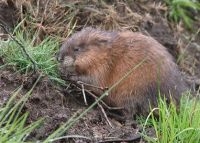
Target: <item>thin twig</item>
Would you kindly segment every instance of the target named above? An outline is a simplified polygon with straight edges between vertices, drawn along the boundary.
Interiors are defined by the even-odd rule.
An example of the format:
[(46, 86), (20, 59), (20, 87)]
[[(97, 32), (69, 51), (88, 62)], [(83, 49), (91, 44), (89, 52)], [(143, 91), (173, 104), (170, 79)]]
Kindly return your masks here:
[(137, 141), (141, 139), (141, 136), (138, 134), (137, 134), (133, 137), (132, 137), (125, 139), (118, 138), (108, 139), (105, 138), (103, 141), (99, 141), (98, 143), (107, 143), (120, 142), (120, 143), (123, 142), (131, 142), (132, 143), (133, 141)]
[(3, 24), (0, 23), (0, 25), (4, 30), (11, 38), (11, 39), (17, 43), (21, 48), (23, 52), (33, 65), (33, 71), (35, 74), (36, 70), (36, 63), (35, 62), (27, 52), (23, 44), (20, 42), (11, 34), (10, 33)]
[(113, 128), (113, 126), (109, 119), (108, 118), (108, 117), (104, 109), (100, 103), (96, 104), (99, 106), (101, 110), (104, 115), (104, 116), (106, 119), (111, 128)]
[[(42, 22), (43, 22), (46, 17), (46, 16), (48, 5), (50, 1), (51, 0), (48, 0), (46, 3), (43, 14), (42, 19), (41, 23)], [(44, 17), (45, 17), (45, 18), (44, 19)]]
[(91, 138), (79, 135), (66, 135), (68, 136), (64, 136), (53, 139), (50, 140), (50, 142), (54, 142), (58, 140), (65, 139), (75, 138), (79, 138), (88, 140), (92, 141), (92, 139)]
[(108, 87), (103, 88), (105, 87), (100, 87), (90, 84), (80, 81), (77, 81), (78, 84), (83, 84), (87, 86), (99, 89), (103, 91), (109, 90), (108, 89)]
[(81, 83), (82, 91), (82, 92), (84, 100), (85, 105), (88, 105), (85, 93), (84, 85), (82, 84)]
[[(105, 107), (110, 110), (121, 110), (125, 108), (121, 107), (112, 107), (108, 105), (103, 101), (102, 100), (100, 101), (104, 106)], [(97, 96), (90, 91), (89, 90), (85, 90), (89, 95), (96, 99), (99, 98)]]

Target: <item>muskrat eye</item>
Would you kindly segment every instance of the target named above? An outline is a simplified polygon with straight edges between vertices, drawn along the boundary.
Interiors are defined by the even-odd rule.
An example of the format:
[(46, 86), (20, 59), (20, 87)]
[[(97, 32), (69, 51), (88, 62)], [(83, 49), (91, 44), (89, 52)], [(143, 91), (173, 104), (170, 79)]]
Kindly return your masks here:
[(77, 52), (81, 50), (81, 48), (79, 47), (74, 47), (73, 51), (74, 49), (74, 52)]
[(87, 49), (83, 46), (77, 46), (73, 48), (73, 51), (76, 52), (83, 52)]

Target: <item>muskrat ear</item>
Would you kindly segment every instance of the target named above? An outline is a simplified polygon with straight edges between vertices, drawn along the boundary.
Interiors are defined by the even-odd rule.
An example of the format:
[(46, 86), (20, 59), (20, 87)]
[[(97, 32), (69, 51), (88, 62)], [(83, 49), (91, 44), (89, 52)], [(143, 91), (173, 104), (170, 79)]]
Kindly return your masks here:
[(109, 40), (107, 39), (99, 39), (97, 40), (96, 40), (95, 44), (99, 46), (104, 46), (108, 44), (109, 42)]

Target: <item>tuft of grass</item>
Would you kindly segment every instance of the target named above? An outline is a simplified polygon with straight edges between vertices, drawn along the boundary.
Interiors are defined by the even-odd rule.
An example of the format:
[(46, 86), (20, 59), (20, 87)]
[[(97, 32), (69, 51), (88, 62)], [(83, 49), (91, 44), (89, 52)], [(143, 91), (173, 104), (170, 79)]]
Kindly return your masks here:
[(21, 97), (19, 101), (15, 102), (17, 98), (18, 94), (19, 95), (22, 88), (23, 87), (18, 88), (17, 90), (12, 93), (11, 97), (4, 106), (0, 107), (0, 142), (3, 143), (21, 143), (25, 142), (30, 133), (36, 128), (39, 127), (42, 121), (42, 119), (39, 120), (28, 125), (26, 125), (26, 121), (28, 116), (28, 113), (23, 113), (21, 112), (24, 105), (28, 98), (29, 97), (30, 97), (32, 91), (38, 81), (38, 79), (30, 91), (28, 91), (25, 95)]
[[(143, 132), (141, 134), (145, 139), (146, 141), (154, 143), (174, 143), (178, 142), (183, 143), (196, 143), (200, 142), (200, 103), (198, 99), (190, 99), (190, 94), (188, 97), (188, 95), (183, 97), (180, 104), (180, 108), (178, 112), (174, 104), (170, 104), (169, 107), (164, 100), (160, 99), (159, 100), (159, 104), (158, 108), (152, 110), (148, 117), (145, 121), (143, 128)], [(152, 126), (154, 131), (155, 131), (155, 137), (151, 137), (147, 135), (148, 134), (144, 131), (147, 129), (145, 129), (147, 125)], [(159, 112), (159, 118), (157, 118), (152, 114), (155, 110)]]
[(165, 0), (165, 1), (169, 7), (169, 18), (175, 21), (176, 23), (180, 21), (181, 20), (183, 20), (184, 24), (189, 28), (192, 28), (192, 25), (194, 17), (192, 13), (193, 10), (195, 12), (200, 11), (200, 2), (195, 0)]
[[(42, 73), (40, 74), (46, 75), (52, 80), (60, 83), (64, 83), (63, 82), (60, 78), (59, 73), (58, 75), (57, 64), (58, 64), (55, 58), (56, 53), (59, 46), (59, 43), (57, 39), (49, 37), (44, 39), (42, 42), (37, 45), (34, 45), (34, 35), (32, 39), (29, 35), (32, 35), (27, 32), (26, 33), (19, 30), (18, 29), (15, 33), (16, 40), (17, 39), (24, 46), (26, 51), (30, 57), (35, 61), (36, 67), (37, 72)], [(33, 72), (33, 64), (30, 60), (25, 54), (21, 47), (14, 41), (12, 40), (8, 40), (10, 41), (1, 41), (0, 55), (3, 59), (5, 64), (6, 65), (13, 68), (14, 71), (24, 73), (22, 74), (27, 74), (31, 72)]]

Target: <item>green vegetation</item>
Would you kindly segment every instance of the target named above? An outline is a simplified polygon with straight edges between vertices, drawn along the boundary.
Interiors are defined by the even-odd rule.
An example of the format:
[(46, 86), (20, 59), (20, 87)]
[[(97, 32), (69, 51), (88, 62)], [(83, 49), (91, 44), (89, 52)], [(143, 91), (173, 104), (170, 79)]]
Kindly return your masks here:
[[(30, 97), (32, 92), (34, 88), (40, 79), (41, 75), (34, 84), (32, 88), (24, 95), (19, 95), (22, 90), (22, 86), (12, 93), (9, 100), (7, 101), (5, 105), (1, 106), (0, 107), (0, 143), (23, 143), (27, 142), (27, 139), (32, 131), (38, 127), (39, 127), (43, 126), (41, 124), (43, 120), (44, 119), (37, 119), (39, 120), (28, 125), (26, 125), (27, 117), (28, 117), (28, 113), (22, 113), (22, 110), (29, 97)], [(59, 137), (66, 131), (69, 126), (70, 123), (74, 117), (71, 118), (71, 119), (55, 131), (45, 139), (39, 142), (43, 143), (47, 143), (52, 142), (56, 140), (59, 140)], [(17, 99), (20, 97), (18, 96), (22, 97), (17, 101)]]
[[(151, 111), (158, 111), (160, 118), (157, 118), (153, 115), (151, 113), (147, 119), (139, 119), (139, 122), (142, 122), (143, 126), (143, 131), (141, 134), (146, 141), (156, 143), (174, 143), (178, 142), (185, 143), (196, 143), (200, 142), (200, 104), (198, 100), (193, 99), (189, 99), (189, 96), (182, 99), (179, 112), (178, 112), (172, 103), (169, 107), (161, 98), (159, 101), (159, 107)], [(16, 99), (22, 89), (22, 87), (13, 92), (8, 102), (4, 106), (0, 107), (0, 142), (11, 143), (13, 142), (18, 143), (26, 142), (29, 135), (35, 128), (42, 126), (42, 118), (32, 124), (26, 125), (26, 121), (29, 113), (22, 113), (22, 109), (25, 103), (31, 95), (31, 93), (36, 84), (36, 82), (32, 89), (23, 96), (16, 103)], [(14, 32), (15, 38), (24, 46), (27, 53), (33, 60), (36, 66), (36, 72), (49, 77), (49, 79), (57, 83), (65, 83), (59, 76), (57, 68), (57, 62), (54, 58), (59, 47), (59, 43), (57, 38), (47, 37), (41, 42), (35, 42), (39, 33), (34, 34), (25, 30), (19, 30), (17, 27)], [(77, 20), (75, 18), (78, 13), (77, 6), (87, 10), (86, 13), (90, 13), (90, 15), (86, 21), (92, 23), (91, 25), (99, 24), (99, 17), (101, 17), (106, 24), (105, 28), (110, 29), (115, 29), (125, 24), (123, 22), (129, 20), (121, 20), (115, 12), (113, 7), (109, 7), (105, 4), (105, 8), (112, 9), (104, 14), (99, 10), (82, 6), (82, 2), (77, 2), (70, 5), (65, 5), (66, 10), (61, 8), (62, 12), (59, 12), (60, 16), (61, 17), (56, 19), (62, 19), (61, 23), (56, 22), (48, 25), (56, 33), (57, 27), (62, 26), (58, 33), (62, 33), (64, 29), (67, 29), (63, 35), (65, 36), (69, 36), (75, 28), (80, 27), (80, 25), (76, 27)], [(13, 69), (13, 71), (29, 75), (29, 73), (32, 73), (34, 68), (33, 64), (23, 51), (19, 44), (12, 40), (0, 41), (0, 56), (6, 65), (0, 65), (0, 68), (8, 67)], [(169, 17), (176, 22), (182, 21), (191, 29), (193, 20), (191, 15), (192, 11), (200, 11), (200, 3), (194, 0), (165, 0), (169, 8)], [(80, 112), (72, 117), (44, 140), (39, 142), (53, 142), (62, 138), (68, 138), (66, 137), (60, 137), (92, 108), (102, 98), (107, 95), (109, 91), (116, 86), (119, 82), (125, 78), (124, 77), (109, 89), (89, 107), (84, 111)], [(155, 137), (149, 136), (147, 130), (150, 126), (155, 132)], [(38, 21), (36, 16), (35, 20), (32, 18), (28, 19), (32, 25)], [(130, 16), (134, 16), (131, 10), (127, 9)], [(132, 28), (134, 28), (134, 20), (128, 18), (132, 23)], [(51, 15), (52, 9), (51, 11), (43, 14)], [(49, 23), (51, 23), (55, 19), (53, 16)], [(81, 26), (86, 25), (83, 22)], [(34, 28), (27, 27), (33, 30)], [(66, 15), (63, 15), (64, 11)], [(53, 35), (48, 33), (47, 35)], [(136, 66), (133, 70), (138, 67)]]
[(22, 89), (22, 86), (11, 94), (11, 98), (7, 102), (5, 106), (1, 107), (0, 108), (0, 142), (3, 143), (24, 143), (27, 138), (32, 131), (41, 124), (42, 120), (42, 119), (39, 120), (28, 125), (26, 125), (26, 121), (28, 116), (28, 113), (21, 113), (25, 103), (27, 100), (29, 96), (30, 98), (31, 93), (37, 82), (36, 82), (31, 90), (28, 92), (16, 102), (17, 97)]
[[(152, 112), (158, 111), (159, 113), (159, 119), (157, 118), (151, 113), (144, 123), (143, 126), (143, 132), (142, 134), (144, 137), (148, 142), (157, 143), (178, 143), (176, 142), (185, 143), (196, 143), (200, 142), (200, 103), (198, 99), (189, 99), (191, 95), (186, 95), (182, 100), (180, 105), (180, 109), (178, 113), (174, 105), (172, 103), (168, 108), (167, 105), (163, 100), (159, 100), (159, 106), (157, 109), (153, 109)], [(146, 128), (147, 126), (151, 126), (155, 132), (155, 138), (148, 136), (146, 132)]]
[[(189, 143), (200, 142), (200, 103), (194, 100), (190, 100), (189, 98), (184, 98), (181, 103), (180, 107), (180, 111), (177, 113), (175, 106), (172, 103), (168, 108), (167, 104), (160, 99), (158, 108), (153, 110), (158, 111), (160, 118), (158, 119), (151, 114), (149, 116), (145, 121), (143, 120), (144, 125), (143, 131), (141, 134), (148, 142), (161, 143), (165, 143), (182, 142)], [(24, 104), (27, 100), (30, 95), (33, 88), (24, 96), (15, 105), (13, 104), (14, 100), (22, 88), (20, 88), (12, 94), (11, 98), (4, 107), (0, 107), (0, 142), (25, 142), (28, 136), (34, 129), (40, 125), (41, 120), (26, 126), (25, 125), (28, 115), (28, 113), (21, 114), (21, 110)], [(57, 50), (58, 44), (58, 40), (51, 38), (47, 38), (38, 45), (34, 45), (32, 41), (27, 35), (21, 32), (16, 32), (16, 36), (21, 42), (25, 47), (27, 52), (36, 63), (37, 69), (43, 75), (47, 75), (50, 79), (58, 81), (62, 81), (57, 73), (56, 62), (54, 57)], [(0, 56), (4, 58), (6, 65), (11, 66), (18, 72), (27, 73), (32, 72), (33, 66), (30, 60), (26, 57), (21, 49), (18, 44), (13, 40), (1, 42)], [(67, 137), (60, 137), (72, 126), (90, 110), (102, 98), (107, 95), (109, 91), (113, 88), (131, 72), (140, 65), (143, 61), (140, 63), (129, 72), (119, 81), (111, 88), (102, 95), (98, 100), (79, 115), (76, 114), (72, 117), (65, 123), (45, 139), (40, 142), (51, 142)], [(146, 127), (152, 127), (155, 131), (155, 138), (153, 138), (146, 133)], [(139, 122), (142, 122), (141, 118)]]
[(165, 0), (165, 1), (169, 7), (169, 18), (175, 21), (175, 22), (179, 22), (181, 19), (185, 23), (188, 28), (192, 28), (192, 25), (194, 17), (192, 13), (193, 12), (191, 11), (196, 12), (200, 10), (200, 3), (198, 1), (194, 0)]
[[(18, 30), (15, 32), (16, 38), (23, 46), (24, 46), (27, 53), (35, 63), (36, 67), (36, 71), (43, 75), (47, 75), (51, 80), (58, 82), (63, 83), (59, 76), (57, 68), (57, 62), (55, 58), (56, 52), (59, 46), (58, 40), (55, 38), (49, 38), (51, 37), (46, 38), (40, 43), (38, 45), (34, 45), (34, 38), (31, 38), (30, 33), (26, 32), (27, 33)], [(0, 46), (3, 48), (0, 48), (0, 57), (4, 57), (3, 58), (5, 62), (7, 64), (1, 67), (8, 66), (13, 68), (15, 72), (20, 72), (26, 74), (33, 72), (33, 64), (29, 58), (26, 55), (22, 49), (22, 47), (14, 41), (12, 40), (8, 40), (10, 41), (1, 41)]]
[[(183, 98), (181, 103), (179, 113), (172, 103), (168, 108), (167, 103), (160, 99), (159, 102), (159, 107), (152, 110), (152, 111), (146, 120), (139, 119), (139, 122), (143, 122), (143, 131), (141, 134), (146, 141), (154, 143), (175, 143), (179, 142), (184, 143), (193, 143), (200, 142), (200, 103), (195, 99), (189, 99), (190, 95)], [(27, 137), (33, 130), (41, 125), (42, 119), (38, 120), (38, 121), (28, 125), (25, 125), (28, 116), (28, 112), (23, 114), (21, 112), (24, 105), (27, 100), (31, 95), (31, 93), (37, 82), (36, 82), (32, 89), (28, 92), (16, 103), (16, 98), (19, 94), (22, 88), (17, 89), (19, 90), (14, 91), (10, 99), (4, 107), (0, 107), (0, 142), (11, 143), (11, 142), (22, 143), (27, 141)], [(44, 140), (39, 142), (47, 143), (56, 141), (63, 138), (67, 138), (67, 136), (61, 137), (63, 134), (65, 132), (72, 126), (91, 109), (102, 97), (107, 95), (110, 90), (115, 87), (118, 83), (117, 82), (114, 86), (107, 91), (92, 105), (85, 110), (80, 115), (76, 114), (72, 117)], [(155, 137), (149, 136), (145, 130), (150, 127), (154, 127), (151, 129), (155, 131)], [(155, 117), (152, 113), (159, 110), (159, 119)]]

